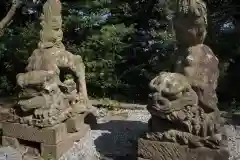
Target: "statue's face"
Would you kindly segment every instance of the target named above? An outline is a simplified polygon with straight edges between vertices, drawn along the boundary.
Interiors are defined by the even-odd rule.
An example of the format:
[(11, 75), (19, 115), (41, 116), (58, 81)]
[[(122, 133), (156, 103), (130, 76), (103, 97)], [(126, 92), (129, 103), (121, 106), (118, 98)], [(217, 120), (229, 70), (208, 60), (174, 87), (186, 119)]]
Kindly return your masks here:
[(177, 15), (174, 19), (174, 26), (177, 42), (183, 45), (190, 46), (192, 46), (203, 43), (205, 39), (207, 31), (206, 30), (206, 25), (204, 17), (193, 16), (183, 15)]
[(180, 99), (185, 97), (184, 96), (183, 94), (181, 98), (180, 96), (179, 99), (173, 100), (171, 100), (162, 96), (158, 93), (154, 93), (153, 95), (152, 93), (152, 100), (149, 104), (148, 106), (148, 110), (151, 114), (166, 120), (171, 121), (177, 120), (180, 119), (184, 119), (186, 116), (184, 112), (185, 107), (183, 104), (181, 107), (181, 103), (178, 104), (178, 108), (176, 110), (175, 105), (171, 105)]
[(174, 106), (172, 106), (173, 101), (177, 101), (180, 99), (185, 96), (185, 92), (189, 90), (191, 87), (187, 80), (183, 75), (176, 73), (171, 73), (163, 72), (156, 78), (152, 80), (156, 82), (151, 82), (151, 84), (155, 85), (154, 88), (157, 88), (157, 91), (153, 92), (150, 96), (148, 109), (153, 112), (158, 112), (158, 114), (166, 114), (171, 112), (174, 110)]
[(191, 87), (187, 79), (184, 75), (177, 73), (162, 72), (162, 73), (151, 81), (150, 85), (153, 89), (155, 88), (151, 94), (150, 93), (149, 102), (147, 108), (148, 110), (151, 114), (161, 118), (169, 121), (173, 121), (183, 119), (186, 117), (186, 116), (184, 112), (187, 106), (191, 108), (195, 106), (196, 107), (198, 103), (198, 97), (194, 90)]
[(160, 112), (164, 112), (164, 113), (169, 111), (171, 109), (170, 106), (169, 102), (170, 102), (169, 100), (163, 97), (162, 97), (161, 93), (157, 92), (156, 92), (152, 94), (152, 98), (151, 99), (153, 108), (158, 111)]

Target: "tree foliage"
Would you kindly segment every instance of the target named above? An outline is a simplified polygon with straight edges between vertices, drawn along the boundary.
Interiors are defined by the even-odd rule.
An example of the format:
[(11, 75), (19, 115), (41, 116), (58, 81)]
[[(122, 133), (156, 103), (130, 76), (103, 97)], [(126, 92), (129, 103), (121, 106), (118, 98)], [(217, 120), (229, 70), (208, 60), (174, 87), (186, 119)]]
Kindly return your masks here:
[[(149, 82), (159, 71), (170, 71), (175, 62), (176, 55), (175, 37), (172, 25), (172, 18), (174, 14), (175, 0), (110, 0), (95, 0), (79, 1), (73, 0), (71, 1), (62, 1), (63, 7), (63, 17), (64, 43), (67, 49), (73, 53), (81, 55), (86, 65), (86, 77), (89, 95), (93, 97), (107, 97), (119, 100), (143, 102), (147, 100)], [(237, 83), (240, 79), (238, 72), (240, 58), (239, 57), (239, 43), (238, 39), (239, 33), (239, 7), (236, 1), (226, 0), (214, 1), (216, 0), (206, 0), (209, 12), (209, 19), (208, 36), (206, 42), (214, 51), (220, 60), (221, 76), (220, 74), (218, 93), (221, 101), (231, 102), (232, 101), (240, 101), (240, 96), (229, 86), (234, 84), (234, 88), (240, 88), (240, 85)], [(36, 1), (39, 3), (33, 3), (33, 1), (25, 0), (21, 7), (13, 19), (13, 23), (5, 29), (4, 35), (0, 39), (0, 65), (1, 69), (0, 74), (0, 90), (1, 94), (5, 94), (16, 93), (15, 87), (15, 77), (17, 73), (24, 72), (28, 57), (36, 47), (39, 37), (39, 33), (40, 27), (38, 18), (41, 12), (41, 6), (44, 1)], [(6, 14), (11, 6), (11, 1), (5, 0), (1, 2), (1, 15), (2, 19)]]

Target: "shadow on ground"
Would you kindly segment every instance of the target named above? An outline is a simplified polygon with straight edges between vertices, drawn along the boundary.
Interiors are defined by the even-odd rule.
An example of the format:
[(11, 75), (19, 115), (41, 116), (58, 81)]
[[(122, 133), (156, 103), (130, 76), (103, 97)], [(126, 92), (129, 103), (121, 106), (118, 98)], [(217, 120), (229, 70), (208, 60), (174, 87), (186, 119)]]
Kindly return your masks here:
[(134, 160), (136, 156), (137, 139), (144, 134), (147, 130), (147, 123), (136, 121), (113, 120), (112, 120), (111, 121), (104, 123), (98, 124), (97, 127), (92, 132), (95, 139), (94, 143), (95, 143), (97, 151), (105, 158), (102, 159), (106, 160), (110, 159), (119, 160)]

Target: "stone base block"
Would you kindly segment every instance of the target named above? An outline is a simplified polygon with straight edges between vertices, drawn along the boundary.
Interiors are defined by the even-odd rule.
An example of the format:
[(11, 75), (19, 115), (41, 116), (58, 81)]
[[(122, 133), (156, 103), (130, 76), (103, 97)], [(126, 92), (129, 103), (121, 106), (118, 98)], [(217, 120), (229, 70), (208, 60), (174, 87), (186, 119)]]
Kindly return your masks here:
[(11, 115), (9, 114), (10, 110), (9, 108), (4, 108), (0, 106), (0, 130), (2, 127), (2, 123), (10, 119), (12, 119)]
[[(67, 151), (72, 147), (75, 141), (79, 141), (86, 133), (90, 131), (90, 127), (89, 126), (85, 126), (85, 128), (82, 128), (82, 130), (78, 132), (73, 133), (69, 133), (65, 140), (58, 143), (59, 144), (54, 145), (50, 145), (43, 143), (41, 145), (41, 157), (42, 157), (47, 160), (58, 159)], [(84, 130), (86, 131), (83, 131)]]
[(9, 113), (10, 111), (10, 109), (8, 108), (4, 108), (0, 107), (0, 122), (6, 121), (7, 119), (11, 118)]
[(215, 150), (207, 148), (201, 148), (191, 149), (186, 146), (182, 146), (174, 143), (164, 142), (146, 140), (141, 138), (138, 141), (138, 160), (228, 160), (229, 158), (229, 154), (227, 150), (223, 149), (217, 149)]
[(85, 114), (80, 114), (68, 119), (68, 121), (67, 119), (65, 123), (66, 125), (68, 134), (69, 133), (74, 133), (82, 130), (82, 128), (86, 126), (90, 126), (92, 124), (87, 124), (86, 125), (85, 120), (89, 114), (90, 113), (83, 113)]
[(42, 129), (36, 127), (30, 126), (29, 126), (26, 124), (13, 123), (9, 122), (3, 122), (2, 124), (2, 128), (3, 136), (13, 137), (16, 138), (24, 140), (37, 142), (41, 143), (56, 144), (64, 139), (67, 135), (67, 131), (66, 127), (64, 123), (59, 124), (53, 127), (42, 128)]
[[(23, 146), (28, 147), (31, 143), (31, 146), (38, 149), (41, 156), (44, 160), (56, 160), (58, 159), (73, 146), (74, 142), (79, 140), (87, 134), (90, 130), (90, 125), (85, 124), (81, 121), (76, 121), (81, 119), (75, 117), (69, 121), (71, 125), (68, 123), (62, 123), (57, 125), (53, 127), (43, 128), (42, 129), (24, 124), (4, 122), (2, 127), (3, 134), (2, 138), (2, 142), (3, 146), (10, 146), (16, 148), (20, 148)], [(71, 133), (67, 132), (70, 128)]]

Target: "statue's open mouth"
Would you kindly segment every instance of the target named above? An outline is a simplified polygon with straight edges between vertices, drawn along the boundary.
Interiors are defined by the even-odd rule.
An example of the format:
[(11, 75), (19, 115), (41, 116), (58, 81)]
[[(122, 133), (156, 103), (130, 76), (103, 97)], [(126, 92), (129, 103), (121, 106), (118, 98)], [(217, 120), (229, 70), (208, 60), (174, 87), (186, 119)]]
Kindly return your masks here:
[(158, 105), (154, 104), (152, 105), (148, 105), (147, 108), (148, 110), (151, 114), (163, 119), (167, 119), (167, 116), (171, 114), (174, 110), (172, 110), (169, 106), (163, 105)]

